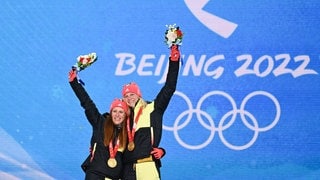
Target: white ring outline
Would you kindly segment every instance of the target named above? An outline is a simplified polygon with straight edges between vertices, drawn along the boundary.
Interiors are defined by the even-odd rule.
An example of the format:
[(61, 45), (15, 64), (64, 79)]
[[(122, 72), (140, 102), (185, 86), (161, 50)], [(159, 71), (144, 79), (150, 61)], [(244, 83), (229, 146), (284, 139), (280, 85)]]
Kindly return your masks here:
[[(234, 112), (230, 111), (224, 115), (219, 123), (219, 131), (218, 131), (220, 139), (221, 139), (222, 143), (228, 147), (229, 148), (235, 150), (243, 150), (248, 148), (252, 146), (257, 139), (258, 137), (259, 131), (258, 127), (258, 123), (254, 116), (250, 113), (247, 111), (246, 111), (243, 113), (250, 117), (251, 120), (252, 118), (255, 127), (253, 131), (254, 131), (254, 134), (252, 139), (246, 144), (241, 146), (237, 146), (230, 143), (224, 138), (223, 133), (222, 133), (224, 129), (221, 127), (227, 116), (228, 118), (229, 114), (233, 113)], [(227, 128), (231, 126), (233, 124), (228, 123), (228, 127)], [(238, 110), (235, 112), (240, 113), (241, 110)]]
[[(191, 100), (184, 94), (181, 92), (177, 91), (176, 90), (174, 94), (182, 97), (186, 102), (189, 110), (192, 110), (193, 109)], [(181, 125), (177, 127), (177, 130), (179, 130), (186, 126), (191, 121), (192, 115), (193, 114), (189, 114), (189, 115), (186, 121)], [(163, 129), (170, 131), (175, 131), (174, 127), (165, 126), (163, 123)]]
[[(243, 99), (241, 104), (240, 109), (238, 109), (234, 100), (230, 95), (222, 91), (212, 91), (207, 93), (201, 97), (197, 104), (196, 110), (192, 108), (192, 103), (188, 97), (181, 92), (177, 91), (174, 94), (182, 97), (186, 102), (189, 108), (189, 109), (181, 113), (176, 119), (174, 123), (173, 127), (163, 126), (165, 130), (173, 131), (175, 137), (178, 143), (182, 146), (188, 149), (200, 149), (205, 147), (214, 139), (215, 130), (217, 130), (219, 134), (220, 139), (224, 145), (231, 149), (236, 150), (243, 150), (248, 148), (252, 146), (257, 139), (259, 132), (264, 132), (271, 129), (277, 124), (280, 119), (281, 110), (279, 102), (273, 95), (267, 92), (263, 91), (255, 91), (249, 94)], [(248, 100), (257, 95), (264, 95), (272, 100), (276, 108), (276, 114), (275, 118), (271, 124), (263, 128), (259, 128), (258, 122), (254, 116), (250, 113), (244, 109), (246, 104)], [(231, 103), (233, 109), (225, 114), (221, 119), (217, 128), (214, 127), (214, 122), (209, 114), (201, 110), (201, 106), (206, 98), (213, 95), (221, 95), (227, 98)], [(191, 120), (193, 116), (192, 113), (196, 113), (197, 118), (200, 124), (207, 129), (211, 131), (209, 138), (203, 143), (198, 145), (190, 145), (184, 142), (179, 136), (178, 131), (188, 125)], [(254, 132), (254, 136), (247, 144), (240, 146), (233, 145), (226, 140), (223, 135), (222, 131), (230, 127), (234, 122), (238, 113), (239, 113), (242, 121), (244, 125)], [(232, 119), (223, 127), (223, 123), (227, 117), (232, 114)], [(187, 113), (188, 115), (187, 120), (180, 125), (178, 125), (180, 121)], [(209, 120), (210, 126), (207, 125), (202, 119), (201, 115), (203, 115)], [(254, 127), (246, 120), (245, 114), (253, 121)]]
[(240, 115), (243, 122), (244, 124), (245, 122), (246, 126), (252, 130), (256, 130), (255, 129), (250, 123), (249, 124), (245, 117), (243, 113), (244, 111), (245, 105), (248, 101), (250, 99), (255, 96), (259, 95), (263, 95), (270, 98), (273, 101), (276, 108), (276, 113), (277, 111), (275, 118), (270, 125), (267, 126), (262, 128), (258, 127), (258, 130), (262, 132), (264, 132), (271, 129), (272, 128), (277, 124), (280, 119), (281, 110), (280, 105), (277, 99), (271, 94), (267, 92), (263, 91), (256, 91), (247, 95), (243, 100), (240, 107)]
[[(185, 111), (178, 116), (175, 122), (173, 127), (174, 131), (173, 132), (176, 139), (179, 143), (179, 144), (188, 149), (193, 149), (193, 150), (197, 149), (201, 149), (205, 147), (211, 142), (214, 137), (215, 132), (214, 127), (215, 129), (214, 122), (209, 114), (203, 111), (198, 112), (198, 110), (196, 109), (192, 109), (190, 110)], [(211, 127), (212, 127), (210, 131), (210, 135), (208, 139), (203, 143), (199, 145), (190, 145), (184, 142), (180, 137), (178, 133), (179, 127), (178, 129), (178, 124), (180, 120), (187, 112), (189, 114), (198, 113), (196, 114), (200, 113), (207, 117), (209, 120)], [(188, 124), (184, 125), (185, 126)]]
[[(230, 124), (231, 122), (231, 124), (235, 121), (237, 113), (236, 114), (237, 107), (235, 102), (233, 98), (228, 94), (222, 91), (213, 91), (209, 92), (202, 96), (198, 102), (197, 105), (196, 109), (198, 109), (200, 111), (202, 103), (203, 103), (206, 98), (214, 95), (220, 95), (226, 97), (231, 103), (233, 111), (233, 116), (231, 120), (228, 124)], [(210, 130), (211, 129), (205, 126), (207, 126), (202, 119), (200, 115), (201, 114), (197, 114), (197, 117), (201, 124), (205, 127)]]

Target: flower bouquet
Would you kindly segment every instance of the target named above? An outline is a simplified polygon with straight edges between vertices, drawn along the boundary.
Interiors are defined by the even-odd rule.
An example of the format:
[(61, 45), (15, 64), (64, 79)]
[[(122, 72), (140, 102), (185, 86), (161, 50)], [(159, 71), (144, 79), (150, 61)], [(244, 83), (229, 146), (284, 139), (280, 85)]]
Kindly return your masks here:
[(82, 70), (83, 70), (88, 67), (92, 64), (97, 60), (97, 56), (95, 52), (85, 55), (81, 55), (77, 57), (77, 63), (72, 67), (75, 68), (78, 72)]
[[(78, 72), (79, 72), (90, 66), (92, 64), (97, 60), (97, 56), (95, 52), (85, 55), (81, 55), (77, 57), (77, 62), (76, 64), (72, 66), (72, 70)], [(80, 78), (78, 74), (78, 82), (82, 84), (82, 85), (86, 85), (85, 84)]]
[(166, 25), (167, 29), (165, 32), (165, 42), (169, 48), (173, 45), (182, 45), (182, 42), (183, 34), (179, 27), (174, 24), (172, 25)]

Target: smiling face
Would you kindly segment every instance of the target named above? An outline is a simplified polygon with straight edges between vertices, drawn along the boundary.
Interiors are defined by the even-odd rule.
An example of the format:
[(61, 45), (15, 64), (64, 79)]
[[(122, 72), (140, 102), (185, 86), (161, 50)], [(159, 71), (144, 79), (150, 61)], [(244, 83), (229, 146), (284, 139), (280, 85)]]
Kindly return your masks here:
[(128, 92), (130, 93), (126, 93), (123, 98), (123, 99), (128, 105), (129, 106), (133, 108), (134, 108), (136, 104), (140, 97), (136, 94), (134, 93)]
[(118, 125), (122, 123), (125, 119), (126, 118), (126, 114), (123, 108), (119, 107), (114, 107), (111, 112), (112, 120), (114, 124), (114, 125)]

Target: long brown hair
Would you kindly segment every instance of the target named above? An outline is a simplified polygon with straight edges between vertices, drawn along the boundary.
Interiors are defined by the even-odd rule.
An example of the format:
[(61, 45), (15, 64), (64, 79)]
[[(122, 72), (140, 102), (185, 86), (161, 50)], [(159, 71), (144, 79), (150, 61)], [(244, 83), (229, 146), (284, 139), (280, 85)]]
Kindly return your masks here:
[[(105, 116), (106, 120), (104, 124), (104, 144), (106, 147), (109, 146), (110, 140), (112, 140), (114, 139), (114, 135), (115, 127), (112, 120), (112, 112), (109, 112), (111, 113)], [(119, 148), (126, 149), (127, 137), (126, 123), (128, 116), (126, 113), (125, 119), (121, 124), (121, 129), (119, 134), (119, 138), (120, 142)]]

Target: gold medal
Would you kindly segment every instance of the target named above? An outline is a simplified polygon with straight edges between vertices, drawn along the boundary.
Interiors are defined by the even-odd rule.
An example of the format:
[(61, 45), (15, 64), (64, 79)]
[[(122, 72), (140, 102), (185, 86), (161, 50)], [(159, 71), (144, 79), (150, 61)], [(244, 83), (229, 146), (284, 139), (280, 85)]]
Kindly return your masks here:
[(107, 162), (108, 166), (112, 168), (113, 168), (117, 166), (117, 162), (115, 158), (109, 158)]
[(128, 146), (128, 150), (130, 151), (134, 151), (133, 150), (135, 147), (135, 145), (133, 141), (129, 142)]

